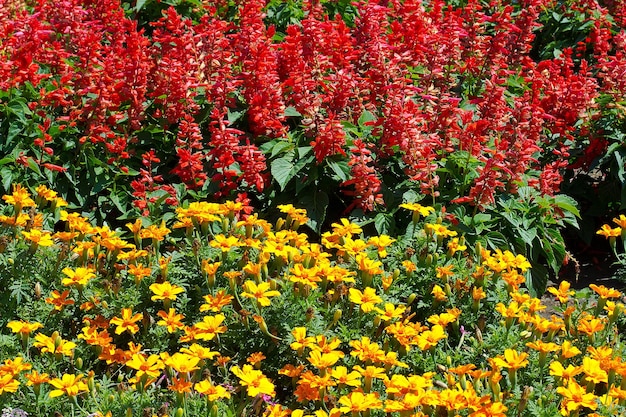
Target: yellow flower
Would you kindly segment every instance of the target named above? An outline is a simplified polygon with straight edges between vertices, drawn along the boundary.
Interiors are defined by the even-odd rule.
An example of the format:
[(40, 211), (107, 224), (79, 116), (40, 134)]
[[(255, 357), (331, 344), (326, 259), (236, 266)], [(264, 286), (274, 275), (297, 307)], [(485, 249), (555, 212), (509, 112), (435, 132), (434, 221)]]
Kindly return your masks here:
[(601, 229), (596, 232), (596, 234), (604, 236), (606, 238), (614, 237), (618, 237), (621, 236), (622, 228), (620, 227), (612, 228), (607, 224), (606, 224), (601, 227)]
[(371, 409), (378, 409), (382, 408), (382, 402), (375, 393), (364, 394), (363, 392), (353, 391), (352, 392), (339, 398), (339, 404), (342, 406), (338, 409), (343, 413), (358, 413), (363, 411), (367, 411)]
[(147, 357), (140, 353), (136, 353), (124, 364), (128, 367), (133, 369), (137, 371), (136, 374), (137, 378), (141, 378), (142, 376), (146, 375), (150, 378), (157, 378), (161, 373), (161, 371), (165, 366), (159, 356), (154, 354)]
[(49, 384), (56, 388), (49, 393), (49, 396), (52, 398), (64, 395), (74, 397), (81, 392), (88, 390), (87, 384), (82, 381), (83, 374), (76, 375), (70, 374), (63, 374), (61, 379), (55, 378), (49, 381)]
[(17, 392), (20, 382), (14, 379), (12, 374), (5, 374), (0, 376), (0, 395), (6, 392)]
[(55, 332), (52, 337), (39, 333), (35, 335), (35, 341), (33, 344), (35, 347), (40, 348), (42, 353), (46, 353), (59, 354), (66, 356), (73, 356), (73, 350), (77, 345), (73, 342), (64, 340)]
[(35, 201), (30, 198), (30, 193), (24, 188), (19, 184), (13, 186), (13, 193), (10, 195), (5, 195), (1, 197), (6, 203), (10, 204), (19, 209), (26, 207), (36, 207)]
[(10, 328), (13, 333), (19, 333), (23, 335), (27, 335), (38, 329), (43, 327), (42, 323), (37, 322), (31, 323), (21, 320), (19, 321), (11, 321), (7, 323), (7, 327)]
[(432, 207), (428, 206), (423, 206), (417, 203), (404, 203), (399, 205), (399, 207), (418, 213), (423, 216), (427, 216), (431, 213), (435, 211), (436, 210)]
[(199, 330), (196, 336), (197, 339), (207, 340), (211, 340), (218, 334), (226, 333), (227, 327), (221, 325), (225, 318), (224, 314), (218, 314), (214, 316), (205, 316), (202, 322), (196, 323), (194, 327)]
[(200, 361), (199, 357), (190, 355), (185, 353), (176, 352), (172, 355), (162, 360), (166, 366), (170, 367), (176, 371), (180, 373), (187, 373), (192, 372), (199, 369), (198, 364)]
[(214, 237), (214, 239), (209, 242), (209, 245), (214, 248), (219, 248), (223, 252), (228, 252), (231, 248), (236, 247), (240, 245), (238, 237), (232, 236), (227, 237), (222, 234), (219, 234)]
[(361, 376), (358, 371), (347, 372), (347, 368), (344, 366), (338, 366), (333, 368), (331, 372), (331, 376), (335, 379), (337, 383), (353, 387), (361, 387)]
[(441, 325), (435, 325), (429, 330), (427, 330), (421, 333), (416, 336), (416, 340), (418, 347), (422, 350), (428, 350), (437, 344), (439, 340), (441, 340), (447, 337), (443, 328)]
[(318, 350), (311, 350), (308, 360), (313, 366), (319, 369), (325, 369), (331, 367), (340, 359), (344, 357), (344, 353), (340, 351), (332, 351), (327, 353), (323, 353)]
[(436, 301), (440, 302), (444, 302), (447, 300), (447, 296), (445, 292), (442, 287), (438, 285), (434, 285), (433, 289), (432, 289), (431, 293), (434, 297)]
[(559, 285), (558, 289), (552, 287), (548, 288), (548, 292), (555, 296), (559, 302), (564, 304), (568, 302), (570, 296), (575, 294), (575, 291), (570, 291), (570, 283), (566, 281), (562, 281)]
[(184, 289), (176, 285), (172, 285), (169, 281), (166, 281), (162, 283), (155, 283), (149, 286), (151, 291), (155, 294), (151, 298), (152, 301), (163, 300), (168, 300), (172, 301), (176, 299), (177, 294), (183, 293)]
[(257, 285), (252, 281), (249, 280), (244, 283), (243, 287), (244, 291), (241, 295), (247, 298), (254, 298), (260, 306), (265, 307), (271, 304), (269, 297), (280, 296), (280, 292), (275, 290), (270, 290), (270, 283), (266, 282), (263, 282)]
[(169, 308), (168, 312), (162, 311), (162, 310), (157, 313), (158, 316), (162, 318), (162, 320), (159, 320), (156, 324), (160, 326), (166, 326), (168, 333), (173, 333), (178, 330), (183, 328), (184, 326), (181, 320), (184, 319), (184, 315), (176, 313), (175, 309)]
[(206, 303), (201, 305), (199, 311), (202, 312), (209, 311), (214, 312), (218, 312), (222, 310), (222, 308), (230, 304), (234, 297), (228, 294), (223, 290), (219, 290), (215, 296), (209, 295), (204, 296)]
[(606, 299), (613, 298), (618, 298), (622, 297), (622, 293), (619, 291), (613, 288), (608, 288), (603, 285), (590, 284), (589, 287), (591, 289), (595, 292), (602, 298)]
[(361, 306), (361, 310), (366, 313), (373, 311), (376, 305), (382, 302), (382, 298), (377, 295), (375, 289), (370, 287), (366, 287), (363, 292), (355, 288), (349, 288), (349, 300), (352, 302)]
[(583, 407), (588, 408), (595, 411), (597, 408), (596, 396), (592, 393), (587, 393), (585, 387), (581, 387), (577, 382), (569, 379), (567, 387), (557, 387), (557, 393), (563, 396), (561, 404), (562, 409), (561, 413), (565, 416), (569, 415), (572, 411), (575, 411)]
[(343, 237), (350, 237), (355, 234), (360, 234), (362, 231), (361, 227), (354, 223), (351, 223), (348, 219), (342, 218), (339, 223), (332, 223), (331, 225), (334, 234)]
[(267, 395), (271, 397), (275, 396), (275, 386), (261, 371), (253, 369), (252, 365), (245, 364), (242, 368), (235, 366), (231, 368), (231, 372), (240, 379), (241, 385), (246, 387), (248, 396), (255, 397), (258, 395)]
[(139, 331), (139, 326), (135, 323), (143, 319), (143, 314), (139, 313), (133, 315), (132, 308), (122, 308), (122, 318), (114, 317), (110, 320), (110, 324), (117, 325), (115, 333), (119, 335), (125, 331), (129, 331), (132, 335)]
[(528, 355), (525, 351), (520, 353), (513, 349), (505, 349), (504, 355), (494, 358), (494, 362), (498, 367), (516, 370), (528, 365)]
[(228, 399), (231, 395), (226, 388), (220, 385), (214, 386), (210, 381), (206, 380), (202, 380), (194, 385), (194, 389), (199, 393), (207, 396), (207, 399), (212, 402), (221, 399)]
[(61, 283), (65, 286), (75, 286), (79, 288), (83, 288), (90, 280), (96, 277), (94, 269), (89, 268), (79, 267), (74, 270), (66, 266), (62, 271), (69, 278), (63, 278)]
[(37, 245), (45, 247), (51, 247), (54, 243), (52, 239), (51, 233), (47, 231), (42, 231), (38, 229), (33, 229), (29, 232), (23, 231), (21, 232), (27, 240)]
[(143, 239), (148, 238), (152, 238), (153, 242), (157, 241), (161, 241), (172, 231), (165, 226), (165, 221), (163, 220), (160, 226), (151, 225), (147, 228), (140, 231), (139, 236)]

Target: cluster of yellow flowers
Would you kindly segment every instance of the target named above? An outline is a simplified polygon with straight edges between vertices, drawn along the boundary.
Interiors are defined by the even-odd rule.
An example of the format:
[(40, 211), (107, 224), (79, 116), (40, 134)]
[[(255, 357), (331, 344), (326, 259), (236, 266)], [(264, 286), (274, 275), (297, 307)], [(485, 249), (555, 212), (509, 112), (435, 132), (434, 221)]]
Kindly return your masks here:
[[(63, 201), (44, 187), (37, 188), (38, 204), (26, 190), (19, 186), (2, 200), (14, 207), (12, 214), (0, 217), (0, 222), (13, 238), (27, 242), (30, 250), (57, 248), (62, 267), (59, 280), (43, 300), (57, 315), (72, 309), (73, 320), (81, 320), (81, 329), (61, 337), (59, 331), (18, 317), (6, 326), (17, 335), (25, 356), (8, 357), (0, 367), (0, 395), (15, 393), (24, 385), (39, 398), (42, 386), (49, 397), (65, 396), (84, 400), (84, 406), (93, 407), (86, 393), (97, 394), (98, 369), (116, 370), (130, 389), (144, 393), (167, 388), (179, 406), (198, 398), (206, 399), (206, 409), (212, 413), (234, 400), (235, 393), (245, 392), (251, 407), (266, 417), (397, 415), (401, 416), (460, 415), (475, 417), (506, 416), (523, 371), (532, 359), (556, 381), (562, 415), (576, 415), (580, 410), (615, 409), (626, 400), (626, 364), (607, 343), (616, 339), (611, 330), (623, 308), (618, 290), (592, 286), (600, 298), (593, 315), (573, 306), (567, 282), (549, 290), (563, 306), (563, 316), (543, 317), (546, 306), (520, 289), (530, 264), (524, 257), (508, 251), (479, 249), (475, 257), (467, 253), (467, 273), (458, 273), (454, 257), (467, 251), (463, 238), (440, 222), (425, 224), (422, 233), (447, 255), (438, 263), (429, 258), (435, 283), (421, 294), (434, 302), (421, 324), (416, 316), (415, 295), (405, 294), (401, 301), (393, 289), (403, 281), (400, 270), (385, 263), (396, 240), (384, 235), (363, 239), (361, 227), (345, 219), (332, 224), (332, 230), (323, 234), (319, 244), (311, 242), (297, 227), (307, 222), (306, 212), (290, 205), (279, 206), (285, 217), (272, 224), (246, 212), (242, 203), (192, 203), (176, 210), (177, 220), (168, 228), (166, 223), (145, 225), (141, 218), (127, 225), (133, 244), (122, 237), (122, 232), (94, 226), (85, 217), (62, 210)], [(434, 363), (472, 337), (481, 346), (484, 327), (478, 324), (471, 335), (462, 328), (461, 315), (480, 313), (480, 305), (498, 288), (506, 288), (507, 300), (494, 306), (508, 332), (514, 328), (521, 334), (522, 346), (502, 346), (482, 363)], [(235, 329), (266, 338), (274, 346), (288, 346), (292, 354), (275, 360), (282, 366), (276, 374), (262, 367), (271, 352), (254, 352), (241, 358), (237, 351), (224, 351), (224, 340), (235, 333)], [(180, 246), (192, 255), (199, 276), (194, 288), (177, 281), (170, 271), (172, 254), (163, 257), (159, 248), (172, 231), (181, 230)], [(286, 304), (303, 306), (302, 325), (290, 323), (283, 329), (267, 324), (281, 316)], [(141, 310), (135, 304), (112, 309), (120, 292), (133, 287), (147, 295)], [(45, 231), (43, 214), (27, 208), (44, 207), (50, 201), (49, 213), (63, 221), (67, 229), (57, 232)], [(169, 341), (169, 349), (156, 352), (149, 342), (159, 328)], [(353, 328), (354, 339), (341, 340), (334, 328), (362, 324), (363, 329)], [(414, 212), (414, 221), (435, 211), (415, 203), (403, 207)], [(63, 363), (54, 377), (47, 374), (40, 357)], [(406, 273), (405, 285), (416, 268), (417, 258), (405, 257), (401, 263)], [(514, 408), (521, 414), (530, 394), (525, 389)], [(412, 367), (418, 357), (432, 369), (421, 371)], [(199, 305), (196, 311), (185, 310), (184, 305)], [(311, 326), (315, 315), (324, 325)], [(77, 350), (92, 353), (78, 357)], [(27, 356), (33, 347), (37, 355)]]

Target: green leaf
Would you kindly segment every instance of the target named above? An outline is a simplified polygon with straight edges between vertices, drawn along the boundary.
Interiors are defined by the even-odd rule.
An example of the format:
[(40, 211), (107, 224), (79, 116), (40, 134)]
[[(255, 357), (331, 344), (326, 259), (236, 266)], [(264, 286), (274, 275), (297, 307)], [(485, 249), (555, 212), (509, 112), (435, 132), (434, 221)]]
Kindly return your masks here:
[(284, 151), (293, 147), (293, 144), (287, 141), (279, 141), (272, 147), (271, 152), (271, 157), (274, 157), (279, 154), (286, 152)]
[(14, 159), (10, 157), (6, 157), (0, 160), (0, 166), (5, 165), (8, 163), (14, 162)]
[(517, 232), (522, 239), (524, 243), (525, 243), (530, 246), (532, 246), (533, 242), (537, 236), (537, 229), (533, 227), (533, 228), (528, 229), (520, 228), (517, 229)]
[(32, 158), (28, 158), (27, 161), (28, 167), (33, 171), (40, 175), (41, 175), (41, 171), (39, 166)]
[(302, 116), (294, 107), (290, 106), (285, 109), (284, 114), (285, 117), (300, 117)]
[(135, 11), (138, 12), (142, 10), (143, 9), (146, 2), (146, 0), (137, 0), (136, 4), (134, 8)]
[(329, 203), (328, 195), (323, 191), (307, 193), (299, 202), (307, 211), (307, 215), (310, 219), (307, 223), (316, 233), (320, 233), (324, 221), (326, 217), (326, 214)]
[(530, 274), (527, 275), (526, 285), (532, 297), (541, 297), (545, 292), (547, 286), (548, 280), (548, 270), (544, 266), (539, 263), (531, 262), (532, 266), (530, 270)]
[(289, 181), (294, 175), (294, 165), (291, 160), (293, 155), (291, 152), (290, 155), (272, 161), (270, 169), (271, 173), (273, 177), (277, 182), (282, 192)]
[(341, 160), (334, 160), (331, 158), (326, 158), (326, 162), (333, 171), (338, 179), (341, 181), (346, 181), (350, 179), (351, 170), (349, 166), (347, 161), (343, 159)]
[(385, 234), (389, 234), (394, 230), (395, 224), (393, 216), (389, 214), (385, 213), (380, 213), (375, 216), (374, 223), (375, 227), (379, 235)]
[(5, 167), (0, 171), (0, 172), (2, 179), (2, 184), (4, 189), (7, 193), (11, 191), (11, 186), (13, 179), (13, 173), (9, 168)]
[(580, 213), (577, 207), (576, 201), (572, 198), (566, 195), (559, 194), (555, 196), (555, 200), (557, 207), (563, 210), (571, 213), (578, 218), (580, 218)]
[(367, 110), (365, 110), (361, 115), (357, 121), (358, 125), (362, 128), (371, 129), (371, 126), (366, 126), (366, 123), (377, 120), (377, 117)]

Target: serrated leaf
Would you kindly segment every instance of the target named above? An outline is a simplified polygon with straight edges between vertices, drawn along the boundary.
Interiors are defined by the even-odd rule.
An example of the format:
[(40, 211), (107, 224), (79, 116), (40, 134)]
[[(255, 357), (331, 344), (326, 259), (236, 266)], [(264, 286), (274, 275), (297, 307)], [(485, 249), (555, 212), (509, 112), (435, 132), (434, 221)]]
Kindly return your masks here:
[(532, 246), (533, 242), (537, 236), (537, 229), (533, 227), (533, 228), (528, 229), (520, 228), (517, 229), (517, 232), (521, 238), (523, 242), (530, 246)]
[(293, 144), (289, 142), (285, 141), (279, 141), (272, 147), (271, 152), (271, 157), (275, 157), (277, 155), (281, 153), (283, 153), (288, 149), (292, 148)]
[(555, 201), (557, 206), (563, 210), (571, 213), (578, 218), (580, 218), (580, 213), (576, 205), (577, 205), (576, 201), (572, 198), (568, 196), (559, 194), (555, 196)]
[(334, 160), (330, 158), (326, 158), (326, 161), (340, 181), (346, 181), (350, 179), (351, 170), (346, 160)]
[(13, 179), (13, 172), (9, 169), (5, 167), (1, 170), (0, 171), (2, 178), (2, 183), (3, 187), (6, 192), (10, 192)]
[(390, 234), (394, 228), (394, 221), (393, 216), (386, 213), (380, 213), (375, 216), (374, 223), (375, 227), (379, 235), (386, 234)]
[(282, 158), (279, 158), (271, 162), (270, 170), (272, 177), (276, 180), (282, 192), (285, 188), (289, 181), (294, 175), (294, 165), (291, 160), (291, 157), (287, 156)]

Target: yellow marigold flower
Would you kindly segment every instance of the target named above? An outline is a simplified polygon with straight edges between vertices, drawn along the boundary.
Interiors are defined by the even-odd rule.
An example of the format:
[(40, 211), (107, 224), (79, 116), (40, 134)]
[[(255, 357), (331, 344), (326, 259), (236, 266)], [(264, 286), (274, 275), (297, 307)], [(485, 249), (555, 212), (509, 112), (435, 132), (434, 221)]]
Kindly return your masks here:
[(173, 333), (180, 329), (184, 327), (182, 320), (184, 319), (184, 315), (176, 313), (175, 309), (169, 308), (167, 313), (161, 310), (156, 314), (163, 320), (159, 320), (156, 324), (160, 326), (166, 326), (168, 333)]
[(494, 362), (498, 367), (516, 370), (524, 367), (528, 365), (528, 355), (525, 351), (520, 353), (513, 349), (506, 349), (503, 355), (498, 357), (494, 358)]
[(149, 238), (155, 241), (163, 241), (165, 237), (172, 231), (165, 226), (165, 221), (163, 220), (160, 226), (151, 225), (147, 228), (140, 231), (139, 236), (143, 239)]
[(608, 288), (603, 285), (590, 284), (589, 287), (591, 289), (595, 292), (602, 298), (607, 299), (614, 298), (618, 298), (622, 297), (622, 293), (619, 291), (613, 288)]
[(434, 233), (438, 236), (445, 238), (446, 237), (452, 237), (457, 236), (458, 232), (450, 230), (445, 225), (434, 223), (435, 224), (430, 223), (426, 223), (425, 227), (429, 232)]
[(607, 224), (606, 224), (601, 227), (601, 229), (596, 232), (596, 234), (604, 236), (606, 238), (617, 237), (621, 236), (622, 228), (620, 227), (612, 228)]
[(47, 231), (42, 231), (38, 229), (32, 229), (30, 232), (24, 231), (21, 232), (26, 239), (34, 244), (45, 247), (51, 246), (55, 243), (53, 242), (51, 233)]
[(189, 348), (184, 348), (180, 349), (180, 353), (185, 353), (189, 355), (197, 357), (201, 359), (212, 359), (220, 354), (219, 352), (211, 351), (210, 348), (206, 348), (195, 343), (188, 347)]
[(55, 332), (52, 337), (39, 333), (35, 335), (35, 341), (33, 344), (35, 347), (40, 348), (42, 353), (60, 354), (66, 356), (73, 356), (73, 350), (77, 345), (73, 342), (64, 340)]
[(371, 237), (367, 242), (367, 244), (372, 246), (377, 249), (378, 257), (383, 258), (387, 256), (387, 252), (386, 248), (396, 241), (396, 240), (387, 235), (383, 235)]
[(582, 364), (582, 370), (585, 375), (585, 378), (589, 381), (591, 381), (596, 384), (603, 382), (608, 382), (608, 375), (606, 371), (602, 369), (599, 361), (588, 357), (584, 357)]
[(344, 357), (344, 353), (340, 351), (335, 351), (324, 353), (318, 350), (312, 350), (308, 358), (309, 362), (315, 367), (319, 369), (325, 369), (331, 367), (340, 359)]
[(38, 371), (34, 370), (33, 371), (25, 375), (25, 376), (28, 381), (25, 385), (32, 386), (30, 385), (37, 386), (50, 381), (49, 376), (47, 373), (39, 374)]
[(399, 205), (399, 207), (404, 208), (413, 212), (417, 212), (418, 213), (422, 216), (427, 216), (435, 211), (436, 210), (432, 207), (428, 206), (423, 206), (417, 203), (404, 203)]
[(447, 246), (451, 256), (455, 254), (456, 252), (460, 251), (464, 251), (468, 248), (465, 244), (461, 244), (460, 239), (456, 237), (455, 237), (448, 242)]
[(431, 293), (434, 297), (436, 301), (441, 302), (443, 302), (447, 301), (447, 296), (445, 292), (442, 287), (438, 285), (434, 285), (433, 289), (432, 289)]
[(90, 268), (79, 267), (74, 270), (66, 266), (62, 271), (67, 277), (62, 279), (62, 284), (65, 286), (75, 286), (79, 288), (83, 288), (90, 280), (96, 277), (94, 269)]
[(139, 330), (139, 326), (135, 323), (143, 319), (143, 313), (138, 313), (133, 316), (132, 308), (122, 308), (122, 318), (114, 317), (110, 320), (110, 324), (117, 326), (115, 332), (118, 335), (128, 330), (131, 334), (136, 334)]
[(158, 355), (151, 355), (147, 357), (140, 353), (136, 353), (124, 364), (128, 367), (137, 371), (136, 374), (137, 378), (140, 378), (146, 374), (149, 378), (157, 378), (161, 374), (161, 370), (165, 368), (165, 365)]
[(417, 267), (415, 263), (409, 260), (405, 260), (401, 262), (403, 263), (402, 264), (405, 269), (408, 274), (417, 270)]
[(548, 288), (548, 292), (555, 296), (559, 302), (564, 304), (568, 302), (570, 296), (575, 294), (575, 291), (571, 290), (570, 292), (570, 283), (566, 281), (562, 281), (559, 285), (558, 289), (553, 287)]
[(445, 333), (444, 328), (440, 325), (434, 325), (430, 330), (426, 330), (419, 334), (415, 337), (418, 347), (422, 350), (428, 350), (433, 347), (441, 340), (448, 337)]
[(218, 312), (222, 310), (222, 308), (230, 304), (234, 298), (234, 297), (230, 295), (224, 290), (219, 290), (215, 296), (209, 294), (203, 297), (206, 303), (201, 305), (199, 311), (202, 312), (209, 311), (214, 312)]
[(55, 378), (50, 380), (49, 384), (56, 388), (49, 393), (50, 398), (66, 395), (70, 397), (74, 397), (80, 393), (88, 390), (87, 384), (82, 380), (83, 376), (82, 374), (77, 375), (69, 374), (63, 374), (61, 378)]
[(346, 366), (337, 366), (332, 369), (331, 374), (332, 378), (334, 378), (338, 384), (341, 384), (353, 387), (361, 387), (361, 375), (359, 372), (355, 371), (348, 373)]
[(315, 342), (314, 338), (309, 336), (308, 338), (306, 335), (307, 329), (304, 327), (297, 327), (293, 329), (291, 333), (294, 338), (294, 342), (291, 343), (290, 346), (292, 349), (297, 351), (306, 347), (311, 347)]
[(31, 323), (21, 320), (17, 321), (11, 321), (7, 323), (7, 327), (14, 333), (19, 333), (23, 335), (27, 335), (38, 329), (43, 327), (42, 323), (37, 322)]
[(581, 352), (576, 346), (572, 345), (570, 341), (564, 341), (561, 346), (561, 352), (562, 350), (561, 356), (566, 359), (568, 359), (577, 355), (581, 353)]
[(401, 318), (406, 310), (406, 306), (400, 306), (396, 307), (393, 303), (385, 303), (384, 310), (375, 307), (375, 311), (379, 313), (379, 318), (384, 321), (389, 321), (395, 319)]
[(343, 237), (350, 237), (355, 234), (360, 234), (362, 231), (361, 227), (354, 223), (351, 223), (348, 219), (342, 218), (339, 223), (332, 223), (331, 225), (334, 234)]
[(376, 290), (370, 287), (366, 287), (363, 292), (355, 288), (349, 288), (349, 300), (354, 303), (360, 305), (362, 311), (366, 313), (373, 311), (376, 305), (382, 302), (382, 298), (376, 295)]
[(19, 387), (19, 381), (15, 380), (11, 374), (0, 375), (0, 396), (5, 392), (13, 393), (17, 391)]
[(280, 292), (276, 290), (270, 290), (270, 282), (262, 282), (258, 285), (253, 281), (247, 280), (243, 285), (244, 292), (242, 293), (242, 297), (250, 298), (254, 298), (260, 306), (265, 307), (269, 306), (271, 303), (269, 297), (280, 296)]
[(5, 359), (4, 364), (0, 366), (0, 375), (5, 374), (10, 374), (15, 376), (22, 372), (22, 371), (29, 370), (33, 367), (30, 363), (26, 363), (22, 357), (19, 356), (14, 359)]
[(373, 409), (381, 409), (383, 404), (376, 394), (372, 393), (365, 394), (365, 393), (358, 391), (352, 391), (350, 394), (340, 397), (338, 402), (342, 406), (338, 409), (343, 413), (359, 413), (363, 411), (367, 411)]
[(357, 265), (358, 270), (370, 275), (375, 275), (379, 274), (383, 272), (382, 265), (382, 261), (373, 260), (369, 258), (364, 253), (358, 253), (355, 258)]
[(226, 237), (226, 236), (222, 234), (218, 234), (208, 243), (211, 247), (220, 249), (223, 252), (228, 252), (234, 247), (241, 246), (238, 238), (234, 236), (230, 236)]
[(216, 335), (225, 333), (227, 330), (227, 326), (222, 326), (222, 322), (225, 320), (225, 316), (222, 314), (218, 314), (214, 316), (205, 316), (202, 322), (196, 323), (194, 327), (198, 330), (195, 338), (205, 340), (212, 340)]
[(592, 393), (587, 393), (585, 387), (581, 387), (577, 382), (572, 379), (569, 379), (567, 387), (557, 387), (557, 391), (563, 398), (561, 403), (562, 411), (561, 411), (564, 416), (570, 415), (571, 412), (583, 408), (588, 408), (595, 411), (597, 408), (596, 396)]
[(176, 299), (178, 294), (182, 293), (185, 291), (183, 288), (176, 285), (172, 285), (169, 281), (166, 281), (162, 283), (155, 283), (149, 286), (151, 291), (155, 294), (151, 298), (152, 301), (163, 300), (168, 300), (172, 301)]
[(555, 376), (561, 378), (566, 382), (582, 372), (582, 366), (577, 366), (575, 367), (572, 365), (570, 363), (566, 369), (561, 362), (555, 361), (550, 364), (549, 368), (550, 372), (550, 375)]
[(275, 386), (261, 371), (253, 369), (252, 365), (245, 364), (242, 369), (238, 366), (234, 366), (231, 368), (231, 372), (240, 379), (241, 385), (246, 387), (248, 396), (255, 397), (258, 395), (267, 395), (271, 397), (275, 397)]
[(36, 206), (35, 202), (30, 198), (30, 194), (27, 189), (23, 188), (20, 184), (13, 185), (13, 193), (10, 195), (5, 195), (1, 198), (7, 203), (12, 205), (17, 208), (34, 207)]
[(224, 387), (220, 385), (214, 386), (210, 381), (206, 380), (202, 380), (194, 385), (194, 390), (201, 394), (205, 395), (210, 402), (216, 401), (222, 399), (228, 399), (231, 395), (229, 391)]
[(162, 359), (165, 365), (171, 368), (180, 373), (187, 373), (192, 372), (199, 369), (198, 364), (200, 361), (199, 357), (190, 355), (185, 353), (177, 352), (172, 355)]

